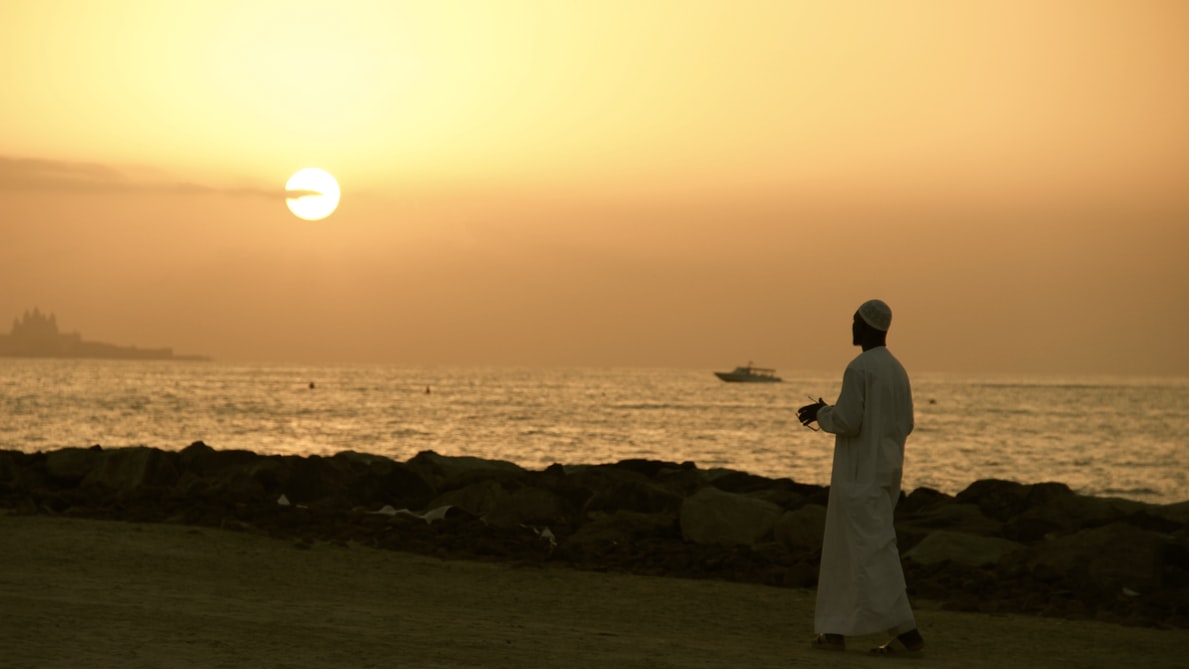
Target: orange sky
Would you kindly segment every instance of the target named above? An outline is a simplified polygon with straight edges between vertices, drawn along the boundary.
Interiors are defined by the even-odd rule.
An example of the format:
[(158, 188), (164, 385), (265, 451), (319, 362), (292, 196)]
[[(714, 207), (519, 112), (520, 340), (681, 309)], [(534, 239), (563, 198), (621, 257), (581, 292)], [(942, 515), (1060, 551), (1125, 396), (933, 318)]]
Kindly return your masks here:
[[(1189, 268), (1189, 4), (1178, 2), (531, 2), (29, 1), (6, 2), (0, 36), (0, 326), (36, 305), (88, 339), (208, 354), (225, 361), (382, 362), (416, 365), (636, 365), (723, 369), (750, 360), (787, 370), (838, 370), (855, 352), (848, 342), (851, 313), (864, 298), (883, 297), (896, 312), (890, 344), (912, 371), (1189, 375)], [(324, 222), (300, 221), (285, 206), (283, 185), (292, 172), (311, 165), (331, 171), (343, 186), (341, 208)]]

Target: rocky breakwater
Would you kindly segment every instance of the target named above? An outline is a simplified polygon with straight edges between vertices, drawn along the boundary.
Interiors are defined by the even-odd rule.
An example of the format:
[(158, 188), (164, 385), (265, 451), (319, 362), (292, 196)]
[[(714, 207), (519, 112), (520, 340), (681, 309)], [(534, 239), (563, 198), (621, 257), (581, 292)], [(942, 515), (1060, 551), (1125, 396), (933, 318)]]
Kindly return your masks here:
[[(418, 552), (450, 558), (485, 559), (690, 578), (716, 578), (788, 587), (815, 586), (828, 488), (722, 469), (701, 469), (692, 463), (631, 460), (599, 465), (554, 465), (536, 472), (511, 463), (423, 452), (405, 462), (349, 451), (330, 457), (264, 456), (242, 450), (216, 450), (198, 441), (179, 452), (147, 448), (70, 448), (35, 454), (0, 450), (0, 506), (9, 513), (54, 514), (143, 522), (171, 522), (263, 532), (307, 548), (321, 541)], [(954, 496), (922, 487), (903, 497), (896, 511), (899, 542), (911, 597), (953, 610), (1022, 613), (1180, 628), (1189, 628), (1189, 502), (1164, 506), (1077, 495), (1061, 483), (1026, 484), (981, 479)]]

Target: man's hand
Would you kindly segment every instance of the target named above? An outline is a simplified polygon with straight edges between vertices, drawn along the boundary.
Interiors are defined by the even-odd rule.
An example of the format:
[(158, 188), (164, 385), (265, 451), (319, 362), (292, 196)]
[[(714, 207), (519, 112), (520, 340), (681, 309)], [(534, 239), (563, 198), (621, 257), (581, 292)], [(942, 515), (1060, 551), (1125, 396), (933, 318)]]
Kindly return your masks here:
[(820, 409), (827, 404), (820, 398), (815, 403), (803, 406), (797, 410), (798, 418), (802, 424), (808, 427), (812, 423), (816, 421)]

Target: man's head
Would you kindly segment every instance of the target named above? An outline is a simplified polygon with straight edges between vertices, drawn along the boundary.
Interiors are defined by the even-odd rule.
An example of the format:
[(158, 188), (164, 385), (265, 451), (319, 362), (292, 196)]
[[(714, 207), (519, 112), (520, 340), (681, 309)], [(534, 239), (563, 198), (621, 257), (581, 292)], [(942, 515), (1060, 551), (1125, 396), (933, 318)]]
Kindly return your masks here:
[(855, 313), (852, 327), (853, 345), (862, 346), (864, 350), (877, 346), (886, 346), (886, 335), (891, 323), (892, 312), (889, 306), (881, 300), (874, 299), (863, 303)]

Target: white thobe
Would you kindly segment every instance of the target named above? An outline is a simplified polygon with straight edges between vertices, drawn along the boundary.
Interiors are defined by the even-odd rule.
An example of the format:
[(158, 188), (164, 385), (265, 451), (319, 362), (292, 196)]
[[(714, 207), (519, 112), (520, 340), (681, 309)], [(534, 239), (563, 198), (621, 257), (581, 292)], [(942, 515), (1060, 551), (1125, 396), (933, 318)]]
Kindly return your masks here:
[(885, 346), (863, 351), (845, 369), (841, 392), (835, 405), (820, 408), (817, 418), (822, 430), (836, 435), (815, 612), (815, 632), (848, 635), (863, 635), (881, 632), (902, 633), (916, 627), (907, 595), (893, 521), (893, 509), (899, 497), (905, 442), (914, 425), (911, 389), (906, 370)]

